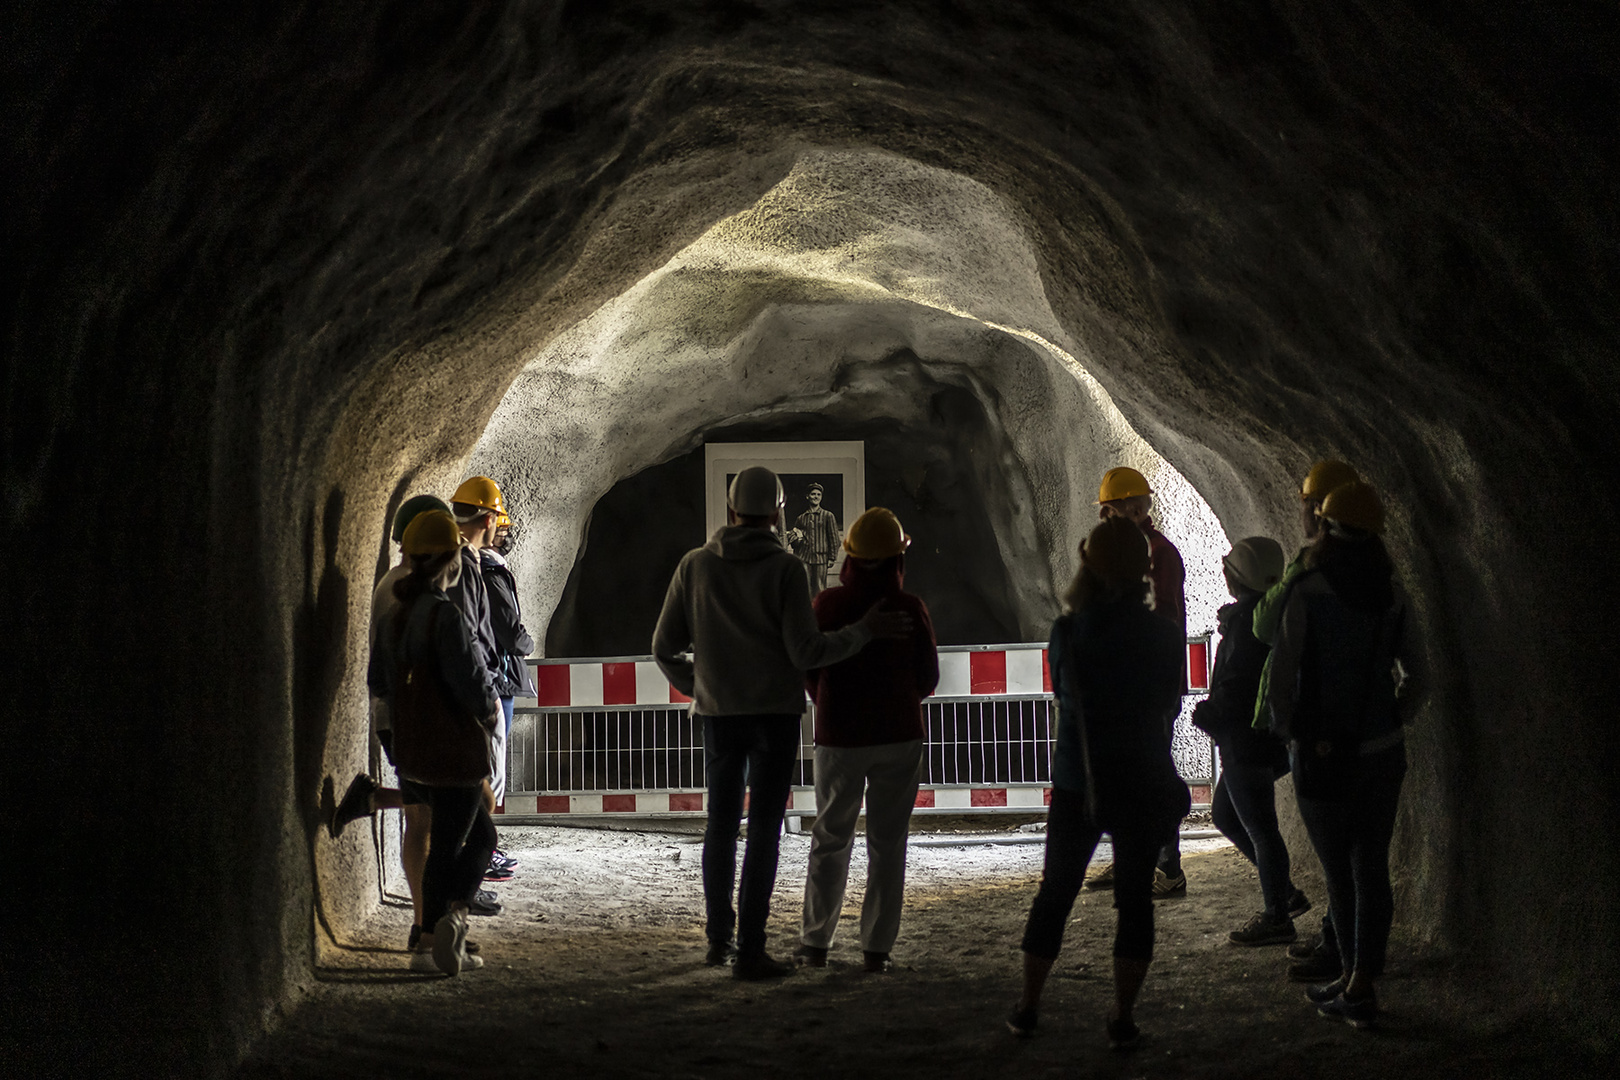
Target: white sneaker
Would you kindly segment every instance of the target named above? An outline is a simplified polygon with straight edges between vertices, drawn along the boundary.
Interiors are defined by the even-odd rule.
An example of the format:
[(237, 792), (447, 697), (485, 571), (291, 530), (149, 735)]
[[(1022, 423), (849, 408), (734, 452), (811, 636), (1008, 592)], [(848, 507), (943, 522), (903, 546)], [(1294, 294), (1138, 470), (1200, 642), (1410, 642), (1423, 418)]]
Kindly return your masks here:
[(481, 955), (465, 954), (462, 959), (461, 972), (476, 970), (485, 965)]
[(409, 968), (412, 972), (423, 973), (437, 973), (439, 968), (431, 950), (427, 949), (419, 949), (413, 951), (410, 958)]
[(450, 910), (435, 925), (432, 955), (439, 970), (448, 975), (456, 975), (462, 970), (471, 970), (466, 962), (469, 958), (465, 952), (464, 945), (467, 932), (467, 918), (464, 912)]

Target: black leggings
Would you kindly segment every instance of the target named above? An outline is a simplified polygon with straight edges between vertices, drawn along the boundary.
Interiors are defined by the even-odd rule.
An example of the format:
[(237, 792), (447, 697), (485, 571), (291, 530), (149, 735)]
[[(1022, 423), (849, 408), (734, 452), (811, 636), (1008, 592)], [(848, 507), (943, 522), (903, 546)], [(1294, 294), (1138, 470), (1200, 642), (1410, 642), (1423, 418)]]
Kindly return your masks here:
[[(1043, 879), (1031, 907), (1022, 944), (1023, 952), (1045, 959), (1055, 959), (1060, 951), (1064, 931), (1090, 861), (1102, 834), (1087, 812), (1084, 794), (1054, 787), (1050, 802)], [(1113, 956), (1124, 959), (1151, 960), (1154, 943), (1154, 917), (1152, 897), (1154, 870), (1168, 830), (1149, 826), (1110, 830), (1114, 848), (1114, 906), (1118, 914)]]
[(423, 929), (430, 933), (452, 902), (470, 903), (482, 882), (497, 841), (496, 829), (484, 806), (483, 789), (479, 787), (424, 786), (432, 812), (429, 853), (423, 873), (424, 916)]

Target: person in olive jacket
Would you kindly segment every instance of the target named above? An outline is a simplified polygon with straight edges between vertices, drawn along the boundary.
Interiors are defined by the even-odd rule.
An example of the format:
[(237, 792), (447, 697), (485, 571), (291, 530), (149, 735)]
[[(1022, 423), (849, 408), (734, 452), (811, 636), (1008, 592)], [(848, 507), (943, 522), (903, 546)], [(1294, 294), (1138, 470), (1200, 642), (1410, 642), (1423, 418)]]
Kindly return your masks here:
[(816, 706), (814, 768), (817, 812), (812, 832), (798, 963), (823, 967), (835, 934), (843, 905), (854, 832), (865, 797), (868, 868), (860, 928), (865, 970), (876, 973), (887, 971), (901, 920), (909, 826), (919, 785), (924, 739), (922, 702), (939, 683), (937, 645), (927, 607), (921, 599), (903, 591), (905, 552), (911, 541), (892, 511), (873, 507), (856, 520), (843, 544), (847, 555), (838, 586), (819, 593), (812, 608), (823, 633), (851, 625), (880, 603), (911, 616), (912, 630), (908, 637), (877, 641), (838, 663), (806, 672), (806, 686)]
[(1228, 589), (1234, 600), (1216, 613), (1221, 635), (1208, 696), (1195, 708), (1191, 722), (1212, 737), (1220, 751), (1222, 771), (1211, 801), (1214, 824), (1258, 869), (1264, 908), (1228, 938), (1235, 945), (1287, 944), (1296, 938), (1293, 919), (1309, 909), (1310, 903), (1290, 879), (1290, 856), (1278, 824), (1274, 789), (1276, 780), (1288, 771), (1286, 748), (1278, 737), (1252, 726), (1254, 703), (1270, 649), (1253, 635), (1253, 612), (1266, 590), (1282, 578), (1285, 559), (1280, 545), (1268, 537), (1252, 537), (1239, 541), (1221, 561)]

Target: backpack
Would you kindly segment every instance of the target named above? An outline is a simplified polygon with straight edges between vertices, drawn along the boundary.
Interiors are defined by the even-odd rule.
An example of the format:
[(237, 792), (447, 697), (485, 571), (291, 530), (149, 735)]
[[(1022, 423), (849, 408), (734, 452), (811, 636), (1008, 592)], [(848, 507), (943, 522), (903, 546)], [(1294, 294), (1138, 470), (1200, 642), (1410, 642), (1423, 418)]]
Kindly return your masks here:
[[(420, 596), (408, 612), (396, 617), (394, 636), (396, 669), (392, 707), (394, 761), (401, 776), (429, 786), (472, 786), (492, 775), (493, 743), (482, 719), (463, 712), (450, 697), (431, 646), (438, 618), (450, 604), (431, 596)], [(429, 647), (415, 660), (407, 652), (406, 643), (426, 641)]]

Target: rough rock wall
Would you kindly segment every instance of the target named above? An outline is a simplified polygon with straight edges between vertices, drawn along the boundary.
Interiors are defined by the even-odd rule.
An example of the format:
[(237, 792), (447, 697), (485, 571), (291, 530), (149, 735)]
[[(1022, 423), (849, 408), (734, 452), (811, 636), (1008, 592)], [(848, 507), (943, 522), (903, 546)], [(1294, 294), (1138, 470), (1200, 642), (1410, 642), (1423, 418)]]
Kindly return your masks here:
[[(1417, 595), (1442, 680), (1417, 732), (1402, 838), (1403, 918), (1515, 971), (1530, 998), (1562, 996), (1572, 1016), (1613, 1024), (1620, 916), (1613, 897), (1544, 883), (1617, 879), (1606, 618), (1615, 588), (1593, 559), (1615, 530), (1614, 200), (1612, 110), (1615, 31), (1607, 10), (1459, 4), (1422, 18), (1403, 5), (894, 3), (694, 3), (677, 17), (660, 5), (257, 5), (247, 9), (84, 3), (22, 6), (12, 13), (3, 147), (16, 192), (6, 208), (4, 522), (16, 544), (7, 581), (13, 793), (6, 848), (43, 870), (29, 879), (7, 1009), (20, 1031), (42, 1016), (100, 1035), (53, 1049), (126, 1067), (220, 1068), (312, 976), (312, 912), (336, 934), (366, 900), (364, 853), (318, 836), (321, 782), (359, 762), (364, 611), (383, 517), (405, 489), (452, 475), (533, 351), (773, 187), (804, 144), (873, 148), (972, 177), (1033, 223), (1045, 300), (1134, 425), (1203, 492), (1231, 534), (1286, 529), (1291, 483), (1314, 455), (1339, 452), (1360, 464), (1393, 500), (1391, 539)], [(99, 890), (82, 889), (70, 862), (89, 847), (102, 854)], [(118, 815), (82, 792), (117, 792)]]

